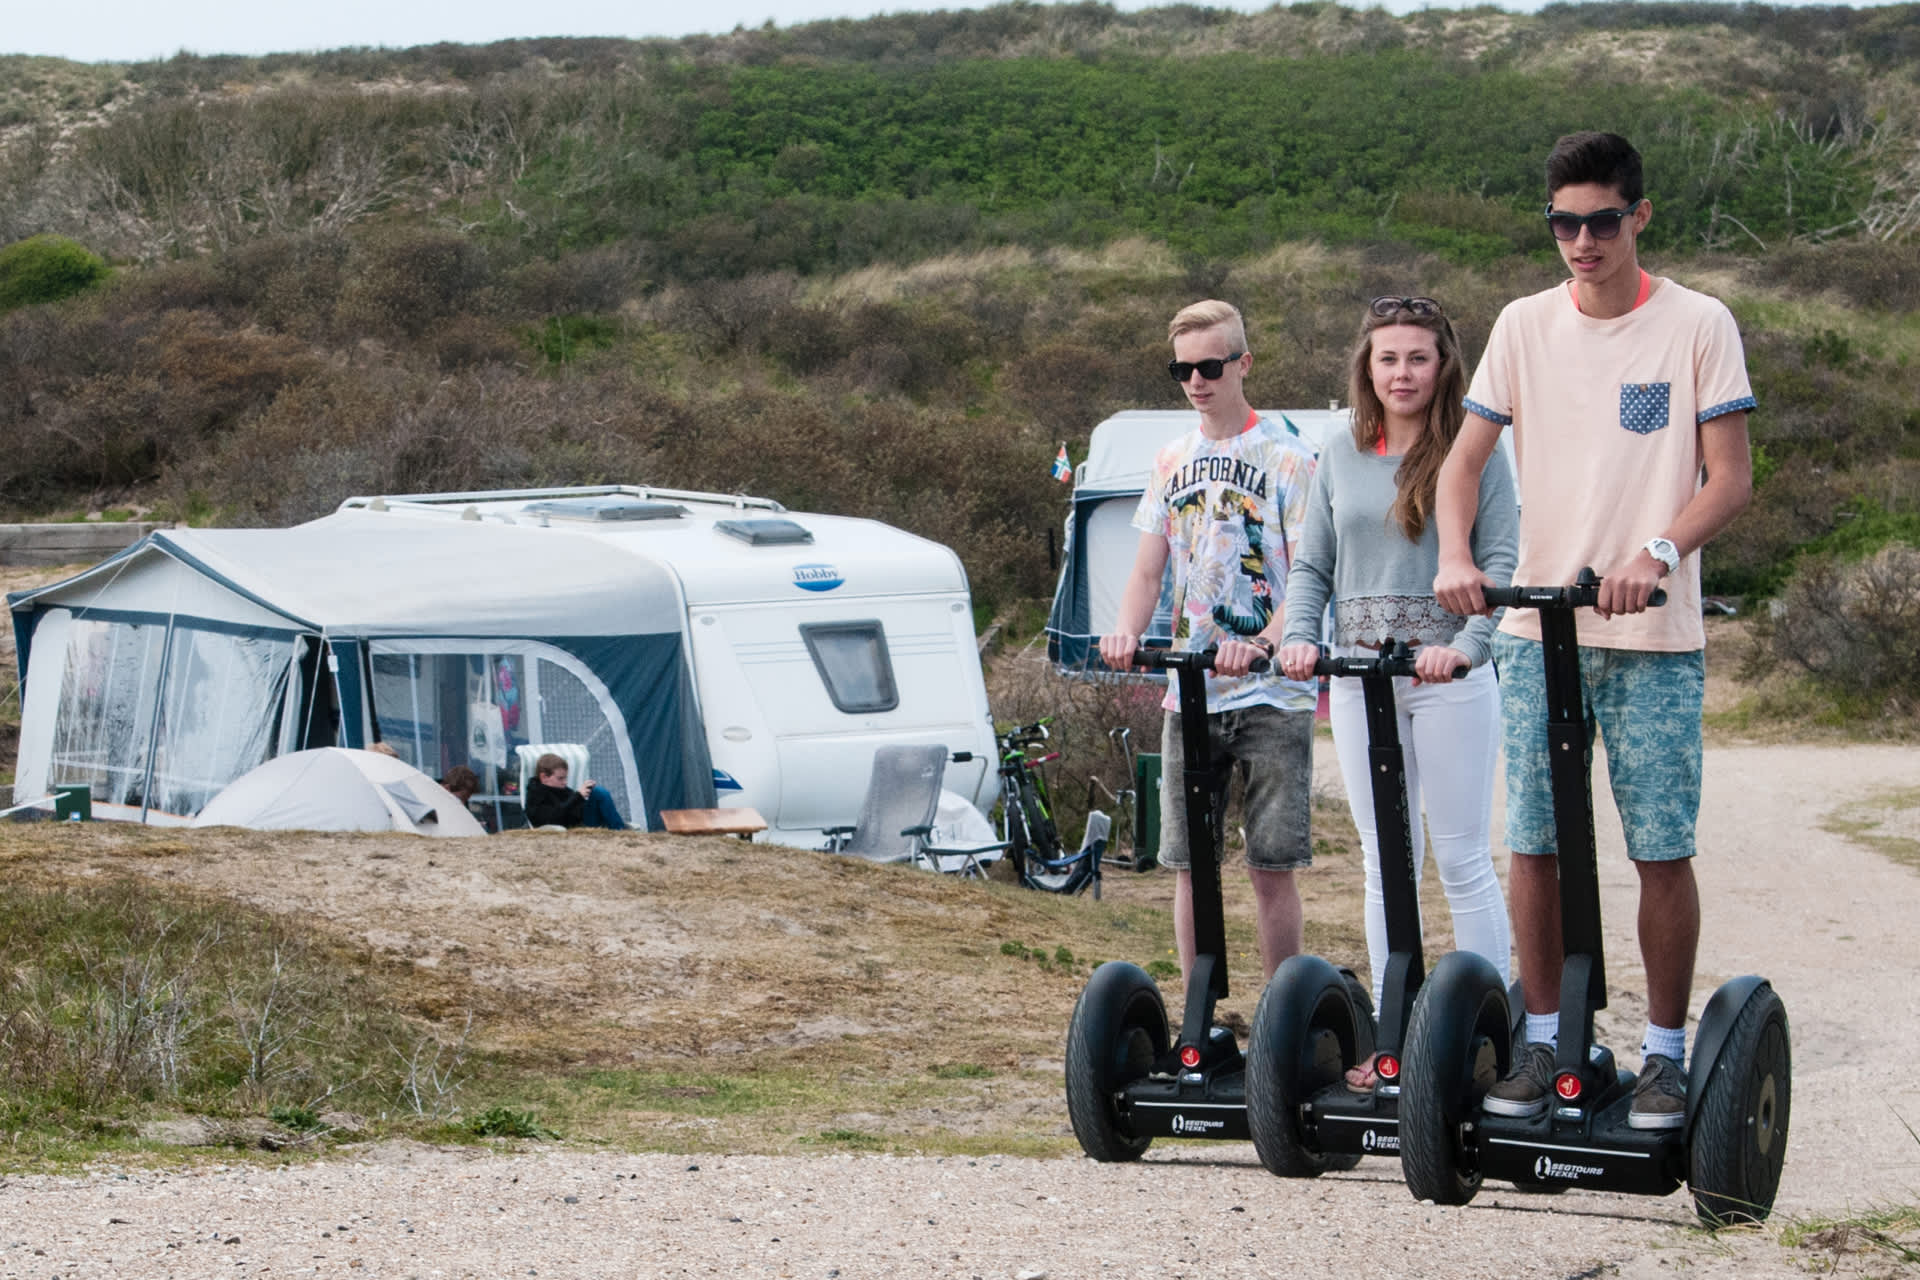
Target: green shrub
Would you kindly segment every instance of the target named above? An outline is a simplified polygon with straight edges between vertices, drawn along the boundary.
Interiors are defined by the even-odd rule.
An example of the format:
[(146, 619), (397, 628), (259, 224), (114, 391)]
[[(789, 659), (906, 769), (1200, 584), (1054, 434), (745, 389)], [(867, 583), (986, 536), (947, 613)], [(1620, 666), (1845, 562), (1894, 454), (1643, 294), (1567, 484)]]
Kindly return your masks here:
[(1894, 541), (1863, 560), (1851, 562), (1836, 554), (1805, 556), (1775, 606), (1762, 616), (1761, 632), (1775, 662), (1801, 668), (1829, 692), (1906, 711), (1920, 706), (1920, 546)]
[(16, 242), (0, 250), (0, 311), (63, 300), (86, 290), (107, 278), (111, 270), (101, 257), (71, 239), (44, 233)]

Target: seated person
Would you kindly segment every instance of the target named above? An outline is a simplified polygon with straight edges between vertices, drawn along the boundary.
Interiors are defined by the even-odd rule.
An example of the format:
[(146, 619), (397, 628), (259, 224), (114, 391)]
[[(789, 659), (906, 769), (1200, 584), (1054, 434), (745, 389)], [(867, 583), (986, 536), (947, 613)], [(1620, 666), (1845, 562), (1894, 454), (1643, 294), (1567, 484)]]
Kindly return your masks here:
[(548, 752), (536, 760), (534, 780), (528, 783), (523, 801), (528, 822), (535, 827), (555, 825), (571, 828), (583, 826), (615, 830), (628, 829), (610, 793), (590, 779), (577, 790), (570, 789), (568, 783), (569, 767), (564, 757)]
[(473, 796), (480, 790), (480, 781), (474, 770), (464, 765), (453, 766), (440, 781), (440, 785), (462, 803), (490, 833), (494, 830), (491, 813), (484, 811), (476, 812), (472, 806)]

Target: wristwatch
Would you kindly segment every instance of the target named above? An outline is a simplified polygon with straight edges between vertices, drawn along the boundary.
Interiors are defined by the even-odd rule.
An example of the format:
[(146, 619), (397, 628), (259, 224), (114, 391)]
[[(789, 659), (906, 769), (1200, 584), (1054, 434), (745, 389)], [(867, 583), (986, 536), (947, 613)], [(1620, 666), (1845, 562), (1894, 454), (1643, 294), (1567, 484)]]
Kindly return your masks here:
[(1669, 539), (1657, 536), (1645, 543), (1644, 550), (1662, 563), (1668, 574), (1676, 572), (1681, 558), (1676, 545)]

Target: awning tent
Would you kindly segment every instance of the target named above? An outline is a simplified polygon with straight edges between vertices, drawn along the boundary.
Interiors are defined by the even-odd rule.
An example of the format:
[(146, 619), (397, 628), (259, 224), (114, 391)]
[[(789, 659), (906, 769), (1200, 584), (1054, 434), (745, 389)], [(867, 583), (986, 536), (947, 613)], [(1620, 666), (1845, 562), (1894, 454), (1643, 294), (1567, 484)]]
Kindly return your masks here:
[(459, 763), (479, 767), (487, 779), (511, 773), (512, 747), (527, 742), (581, 742), (624, 813), (657, 828), (659, 809), (712, 804), (711, 772), (684, 643), (685, 608), (675, 576), (653, 561), (565, 532), (465, 521), (439, 528), (343, 513), (287, 530), (160, 530), (114, 558), (60, 583), (9, 596), (25, 684), (16, 795), (40, 795), (52, 784), (88, 783), (105, 815), (173, 823), (189, 820), (226, 784), (271, 757), (318, 746), (364, 747), (378, 739), (434, 779)]

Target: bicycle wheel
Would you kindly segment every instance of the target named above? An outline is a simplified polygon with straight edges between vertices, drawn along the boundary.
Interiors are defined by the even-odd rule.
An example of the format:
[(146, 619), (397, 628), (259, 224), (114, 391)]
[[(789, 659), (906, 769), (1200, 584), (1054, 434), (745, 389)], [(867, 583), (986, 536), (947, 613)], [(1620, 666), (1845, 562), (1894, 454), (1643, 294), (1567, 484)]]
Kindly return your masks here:
[(1070, 894), (1079, 891), (1091, 878), (1090, 859), (1079, 858), (1064, 866), (1050, 866), (1045, 864), (1062, 862), (1068, 855), (1062, 852), (1058, 831), (1037, 790), (1030, 781), (1023, 781), (1019, 798), (1029, 844), (1021, 865), (1023, 882), (1033, 888), (1052, 893)]

